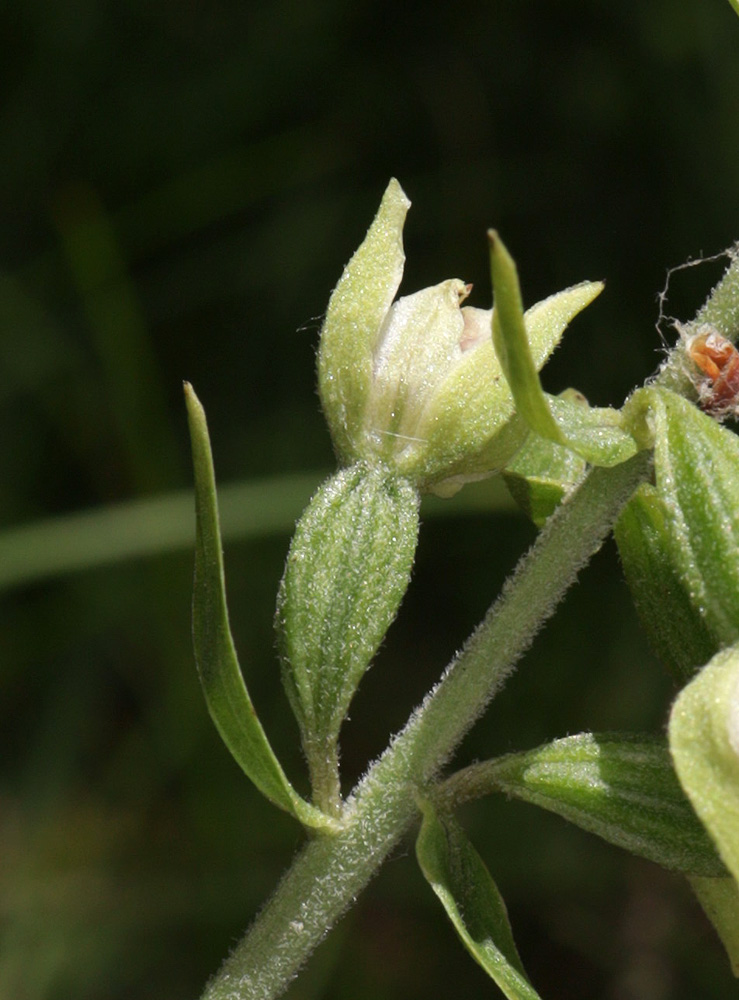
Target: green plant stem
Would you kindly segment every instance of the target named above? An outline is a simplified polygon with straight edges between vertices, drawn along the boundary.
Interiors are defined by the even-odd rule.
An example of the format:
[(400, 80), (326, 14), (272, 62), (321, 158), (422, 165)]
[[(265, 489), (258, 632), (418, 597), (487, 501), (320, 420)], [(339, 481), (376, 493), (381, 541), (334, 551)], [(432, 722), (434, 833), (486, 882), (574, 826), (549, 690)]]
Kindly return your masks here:
[(612, 469), (594, 469), (549, 521), (466, 646), (445, 671), (445, 675), (356, 788), (342, 813), (346, 828), (334, 835), (318, 835), (303, 849), (254, 924), (207, 987), (202, 1000), (266, 1000), (279, 996), (325, 934), (358, 894), (418, 815), (415, 792), (433, 779), (511, 671), (588, 559), (598, 550), (624, 504), (647, 474), (651, 456), (644, 452)]

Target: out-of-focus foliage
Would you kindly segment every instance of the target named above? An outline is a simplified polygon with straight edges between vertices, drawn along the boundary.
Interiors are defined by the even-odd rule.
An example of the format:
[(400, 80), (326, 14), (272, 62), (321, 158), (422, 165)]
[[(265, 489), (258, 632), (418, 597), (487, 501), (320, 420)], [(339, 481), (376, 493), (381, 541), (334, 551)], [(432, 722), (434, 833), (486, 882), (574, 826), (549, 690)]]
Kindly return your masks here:
[[(513, 4), (497, 0), (442, 6), (337, 0), (194, 4), (29, 0), (0, 12), (0, 524), (9, 528), (43, 517), (188, 486), (190, 477), (181, 381), (190, 379), (207, 408), (220, 481), (329, 467), (332, 455), (315, 396), (313, 355), (321, 313), (391, 174), (398, 177), (416, 206), (405, 231), (408, 262), (403, 294), (453, 275), (475, 284), (471, 305), (490, 305), (485, 227), (495, 225), (521, 266), (525, 306), (584, 277), (608, 280), (605, 295), (575, 323), (542, 378), (549, 393), (574, 384), (597, 406), (616, 404), (656, 366), (655, 300), (667, 265), (721, 249), (739, 237), (739, 25), (722, 0), (643, 0)], [(298, 843), (298, 828), (255, 794), (216, 737), (203, 706), (190, 649), (190, 553), (95, 570), (4, 594), (0, 606), (0, 934), (0, 995), (31, 1000), (194, 996), (276, 881)], [(718, 944), (682, 882), (525, 806), (495, 801), (475, 805), (463, 819), (505, 897), (525, 964), (542, 996), (725, 1000), (736, 990)], [(647, 651), (610, 548), (598, 558), (461, 753), (464, 760), (520, 749), (583, 729), (659, 729), (672, 691)], [(424, 523), (417, 569), (397, 623), (354, 703), (343, 752), (347, 785), (382, 747), (483, 612), (533, 530), (508, 514)], [(485, 977), (463, 954), (407, 858), (393, 861), (289, 992), (297, 1000), (489, 995)], [(272, 638), (272, 609), (288, 538), (271, 536), (226, 551), (234, 634), (250, 665), (249, 688), (272, 741), (296, 786), (306, 790), (296, 728), (288, 720)], [(668, 313), (689, 318), (719, 274), (706, 265), (673, 278)]]

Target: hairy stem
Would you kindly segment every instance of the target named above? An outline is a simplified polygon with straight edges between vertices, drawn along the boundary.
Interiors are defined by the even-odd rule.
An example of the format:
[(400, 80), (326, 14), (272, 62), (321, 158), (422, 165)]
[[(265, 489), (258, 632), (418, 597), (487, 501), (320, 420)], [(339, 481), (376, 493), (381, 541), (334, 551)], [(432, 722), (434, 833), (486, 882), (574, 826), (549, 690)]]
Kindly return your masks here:
[(279, 996), (329, 929), (360, 892), (414, 820), (418, 812), (414, 792), (433, 779), (508, 675), (586, 562), (598, 550), (628, 498), (647, 475), (651, 456), (642, 453), (613, 469), (594, 469), (549, 521), (465, 647), (445, 671), (445, 675), (356, 788), (343, 811), (344, 829), (334, 835), (319, 834), (304, 848), (252, 926), (207, 987), (202, 1000), (266, 1000)]

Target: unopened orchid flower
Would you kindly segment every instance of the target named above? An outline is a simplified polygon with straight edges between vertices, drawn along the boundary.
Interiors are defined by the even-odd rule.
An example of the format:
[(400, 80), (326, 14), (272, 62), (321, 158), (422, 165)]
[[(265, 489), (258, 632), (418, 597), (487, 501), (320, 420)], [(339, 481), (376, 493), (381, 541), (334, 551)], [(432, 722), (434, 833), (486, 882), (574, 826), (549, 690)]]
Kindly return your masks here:
[[(502, 469), (521, 445), (527, 429), (515, 416), (512, 395), (493, 347), (491, 335), (492, 311), (463, 305), (472, 287), (454, 278), (394, 301), (404, 271), (403, 226), (410, 203), (397, 181), (391, 180), (366, 238), (351, 259), (331, 297), (321, 335), (318, 359), (319, 393), (337, 454), (343, 466), (359, 461), (383, 465), (422, 489), (449, 496), (467, 481), (482, 478)], [(569, 321), (601, 291), (601, 284), (587, 282), (559, 293), (530, 308), (524, 315), (532, 356), (538, 370), (552, 353)]]

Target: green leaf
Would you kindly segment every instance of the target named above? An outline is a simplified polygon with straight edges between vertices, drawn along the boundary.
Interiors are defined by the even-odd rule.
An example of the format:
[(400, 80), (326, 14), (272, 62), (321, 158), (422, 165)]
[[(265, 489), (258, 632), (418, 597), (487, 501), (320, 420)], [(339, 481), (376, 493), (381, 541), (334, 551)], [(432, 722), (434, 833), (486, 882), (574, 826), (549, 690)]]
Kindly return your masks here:
[(557, 740), (531, 751), (512, 754), (468, 768), (449, 779), (442, 788), (444, 797), (456, 802), (499, 790), (555, 813), (610, 842), (672, 870), (712, 877), (725, 876), (725, 869), (676, 778), (665, 742), (655, 737), (624, 734), (583, 734)]
[(417, 542), (419, 495), (413, 485), (382, 468), (370, 468), (361, 463), (339, 471), (320, 487), (296, 527), (279, 592), (276, 620), (285, 687), (299, 723), (317, 800), (326, 808), (338, 801), (337, 748), (338, 733), (358, 684), (394, 618), (409, 582)]
[(497, 233), (492, 229), (488, 234), (490, 245), (491, 270), (494, 293), (494, 306), (492, 322), (493, 343), (504, 373), (512, 392), (517, 411), (536, 433), (557, 443), (564, 444), (564, 438), (546, 402), (529, 344), (524, 317), (520, 287), (516, 267), (505, 246)]
[[(709, 295), (705, 303), (695, 317), (695, 324), (708, 324), (715, 327), (729, 339), (736, 339), (736, 332), (739, 325), (739, 253), (736, 245), (727, 249), (726, 254), (729, 258), (729, 266), (719, 282)], [(739, 14), (739, 3), (735, 0), (730, 1)]]
[(191, 386), (185, 383), (185, 391), (194, 462), (196, 503), (196, 548), (193, 608), (193, 635), (196, 661), (209, 712), (224, 742), (239, 765), (262, 793), (275, 804), (296, 816), (304, 825), (321, 829), (333, 829), (337, 824), (303, 800), (293, 789), (274, 754), (256, 714), (241, 673), (229, 626), (214, 471), (205, 413)]
[(567, 427), (567, 443), (563, 446), (532, 432), (503, 472), (506, 483), (514, 498), (540, 528), (563, 498), (582, 477), (587, 463), (608, 467), (619, 464), (636, 453), (636, 442), (620, 426), (620, 413), (611, 409), (591, 409), (582, 394), (569, 388), (557, 397), (546, 397), (560, 427)]
[(739, 975), (739, 795), (739, 648), (734, 647), (721, 651), (682, 691), (673, 707), (669, 725), (669, 742), (677, 774), (698, 815), (704, 823), (733, 878), (725, 879), (691, 879), (691, 885), (716, 929), (728, 953), (735, 975)]
[(509, 1000), (539, 1000), (539, 996), (528, 981), (515, 946), (505, 905), (496, 885), (483, 861), (462, 830), (451, 817), (441, 817), (427, 801), (422, 804), (423, 819), (416, 845), (416, 855), (423, 874), (440, 900), (466, 949), (496, 983)]
[(684, 688), (673, 706), (669, 726), (669, 742), (678, 777), (697, 813), (717, 845), (718, 851), (734, 878), (739, 881), (739, 647), (735, 646), (718, 653), (702, 671)]

